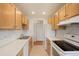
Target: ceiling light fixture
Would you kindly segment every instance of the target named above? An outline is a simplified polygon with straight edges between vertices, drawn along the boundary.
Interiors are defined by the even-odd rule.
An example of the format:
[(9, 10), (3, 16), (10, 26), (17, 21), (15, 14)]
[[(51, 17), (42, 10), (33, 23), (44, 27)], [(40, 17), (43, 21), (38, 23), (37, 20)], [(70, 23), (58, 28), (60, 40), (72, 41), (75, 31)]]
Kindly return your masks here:
[(32, 14), (35, 14), (34, 10), (33, 12), (32, 10)]
[(45, 12), (41, 13), (44, 15), (47, 13)]

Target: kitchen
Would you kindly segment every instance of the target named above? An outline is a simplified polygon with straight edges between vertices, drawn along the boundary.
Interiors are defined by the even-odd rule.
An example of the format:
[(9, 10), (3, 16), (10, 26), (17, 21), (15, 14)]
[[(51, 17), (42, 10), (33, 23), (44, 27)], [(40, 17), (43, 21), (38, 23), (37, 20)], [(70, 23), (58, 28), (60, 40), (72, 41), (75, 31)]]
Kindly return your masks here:
[(78, 21), (79, 17), (79, 4), (77, 3), (0, 3), (0, 56), (79, 56), (79, 30), (78, 32), (79, 28), (79, 19)]

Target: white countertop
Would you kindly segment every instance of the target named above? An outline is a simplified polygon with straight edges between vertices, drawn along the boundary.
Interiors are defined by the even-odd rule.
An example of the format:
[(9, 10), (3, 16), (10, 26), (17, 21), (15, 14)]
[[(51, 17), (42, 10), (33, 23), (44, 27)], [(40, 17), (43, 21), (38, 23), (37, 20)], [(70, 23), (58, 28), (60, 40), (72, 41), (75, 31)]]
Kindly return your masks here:
[(21, 36), (22, 32), (22, 30), (0, 30), (0, 47), (2, 47), (2, 46), (7, 44), (15, 40), (17, 40), (17, 38), (19, 38)]
[(54, 37), (48, 36), (47, 37), (48, 39), (54, 41), (58, 40), (62, 40), (62, 39)]
[(20, 39), (13, 41), (6, 45), (0, 48), (0, 56), (16, 56), (18, 52), (22, 49), (27, 40), (28, 40), (32, 37), (27, 38), (29, 39), (24, 40), (20, 40)]

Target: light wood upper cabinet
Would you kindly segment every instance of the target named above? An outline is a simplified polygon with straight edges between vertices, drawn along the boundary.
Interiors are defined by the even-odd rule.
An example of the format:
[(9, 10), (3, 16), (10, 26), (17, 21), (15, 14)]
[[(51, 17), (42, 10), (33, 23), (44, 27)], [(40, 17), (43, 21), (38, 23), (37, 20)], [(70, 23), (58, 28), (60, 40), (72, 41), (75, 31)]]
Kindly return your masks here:
[(77, 3), (69, 3), (68, 5), (68, 3), (64, 5), (59, 11), (59, 21), (66, 20), (64, 19), (70, 18), (74, 16), (75, 16), (79, 15), (79, 4)]
[(66, 10), (65, 4), (59, 11), (59, 21), (63, 21), (66, 17), (66, 12), (65, 14)]
[(50, 24), (51, 26), (52, 22), (52, 18), (49, 18), (48, 20), (48, 24)]
[(27, 28), (28, 30), (29, 25), (29, 21), (27, 17), (28, 16), (22, 15), (22, 28), (26, 30)]
[(25, 24), (25, 17), (22, 13), (22, 24)]
[[(79, 15), (79, 3), (70, 3), (68, 4), (69, 3), (66, 4), (55, 13), (54, 17), (54, 21), (52, 19), (52, 29), (54, 27), (55, 30), (60, 29), (65, 29), (65, 26), (61, 27), (63, 26), (60, 26), (56, 25), (60, 22), (72, 17)], [(51, 24), (51, 20), (50, 19), (48, 23)], [(53, 27), (53, 22), (54, 22), (54, 26)]]
[(27, 16), (24, 16), (24, 17), (23, 21), (24, 19), (23, 23), (25, 24), (28, 24), (28, 20)]
[(0, 8), (1, 6), (0, 10), (1, 12), (0, 17), (0, 29), (14, 29), (15, 27), (15, 10), (14, 6), (11, 5), (7, 3), (5, 4), (0, 4)]
[(79, 3), (69, 3), (71, 4), (66, 4), (66, 17), (68, 18), (79, 15)]
[(55, 17), (52, 17), (52, 29), (54, 29), (55, 25)]
[(59, 16), (59, 12), (57, 12), (54, 17), (54, 30), (64, 29), (64, 27), (58, 26), (59, 21), (60, 23)]
[(57, 25), (59, 22), (59, 20), (58, 11), (55, 15), (55, 27), (53, 28), (58, 29), (59, 29), (59, 26)]
[(13, 4), (5, 3), (7, 4), (3, 3), (1, 4), (0, 5), (0, 29), (21, 29), (22, 28), (21, 17), (21, 12), (17, 9), (15, 5)]
[(22, 21), (21, 17), (22, 15), (21, 11), (19, 11), (16, 7), (16, 29), (21, 29), (22, 26), (21, 19)]

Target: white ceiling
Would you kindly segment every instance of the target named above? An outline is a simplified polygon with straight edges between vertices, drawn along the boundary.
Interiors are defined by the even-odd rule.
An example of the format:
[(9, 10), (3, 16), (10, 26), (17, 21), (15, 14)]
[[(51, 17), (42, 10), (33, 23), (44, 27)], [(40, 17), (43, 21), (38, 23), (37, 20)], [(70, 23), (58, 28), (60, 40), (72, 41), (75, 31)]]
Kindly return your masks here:
[[(29, 17), (36, 18), (47, 18), (54, 15), (57, 10), (62, 6), (65, 4), (61, 3), (16, 3), (16, 5), (15, 3), (16, 7), (20, 9), (23, 13)], [(32, 13), (33, 13), (33, 14), (32, 15)], [(44, 14), (43, 15), (43, 13), (44, 13)]]

